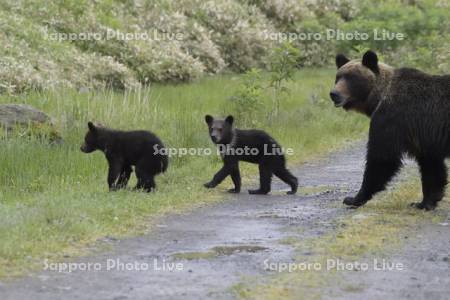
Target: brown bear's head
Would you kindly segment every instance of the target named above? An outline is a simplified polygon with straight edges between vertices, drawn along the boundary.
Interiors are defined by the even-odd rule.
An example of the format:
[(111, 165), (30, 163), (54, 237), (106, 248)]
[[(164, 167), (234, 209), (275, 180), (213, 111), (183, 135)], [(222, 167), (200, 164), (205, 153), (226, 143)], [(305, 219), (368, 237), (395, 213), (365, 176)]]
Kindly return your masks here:
[(101, 127), (95, 125), (91, 122), (88, 122), (88, 129), (89, 129), (85, 136), (85, 141), (81, 147), (80, 148), (81, 151), (85, 153), (90, 153), (100, 149), (102, 147), (99, 143), (99, 132), (101, 129)]
[(362, 61), (358, 60), (350, 60), (342, 54), (336, 55), (336, 65), (338, 69), (334, 88), (330, 91), (330, 96), (336, 107), (342, 107), (346, 110), (354, 110), (366, 114), (370, 116), (374, 109), (374, 103), (370, 103), (369, 96), (375, 91), (379, 89), (391, 72), (392, 68), (384, 64), (378, 63), (378, 58), (375, 52), (371, 51), (367, 51), (363, 56)]
[(206, 115), (205, 120), (208, 126), (211, 139), (215, 144), (228, 144), (232, 140), (233, 132), (233, 123), (234, 119), (232, 115), (227, 116), (224, 120), (215, 120), (211, 115)]

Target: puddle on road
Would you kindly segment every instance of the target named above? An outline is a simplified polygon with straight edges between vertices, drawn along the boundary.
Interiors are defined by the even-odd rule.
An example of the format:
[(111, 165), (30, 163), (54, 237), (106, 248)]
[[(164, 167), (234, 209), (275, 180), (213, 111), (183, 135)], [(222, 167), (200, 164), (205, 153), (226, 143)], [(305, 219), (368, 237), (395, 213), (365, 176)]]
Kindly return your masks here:
[(259, 218), (263, 218), (284, 219), (299, 219), (308, 218), (312, 216), (317, 213), (318, 209), (318, 208), (314, 207), (300, 206), (294, 206), (288, 208), (274, 209), (260, 213), (256, 216)]
[(211, 248), (211, 250), (203, 252), (186, 252), (176, 253), (171, 256), (175, 259), (184, 260), (211, 259), (220, 256), (228, 256), (239, 253), (256, 253), (262, 251), (268, 250), (268, 248), (260, 246), (252, 245), (239, 245), (235, 246), (218, 246)]
[(228, 256), (237, 253), (247, 252), (248, 253), (254, 253), (267, 250), (269, 248), (265, 247), (252, 245), (240, 245), (236, 246), (218, 246), (211, 249), (219, 255), (224, 255)]
[(213, 251), (209, 251), (205, 252), (186, 252), (176, 253), (172, 255), (173, 258), (177, 260), (192, 260), (207, 259), (211, 259), (218, 256), (218, 254)]

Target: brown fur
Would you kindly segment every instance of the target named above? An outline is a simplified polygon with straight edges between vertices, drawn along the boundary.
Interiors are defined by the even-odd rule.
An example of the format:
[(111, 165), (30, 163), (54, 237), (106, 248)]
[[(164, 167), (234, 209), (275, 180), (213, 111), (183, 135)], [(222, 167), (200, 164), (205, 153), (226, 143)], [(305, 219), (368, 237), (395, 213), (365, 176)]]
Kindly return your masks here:
[(348, 60), (344, 55), (336, 55), (336, 64), (338, 68), (335, 87), (329, 94), (336, 107), (342, 107), (347, 110), (355, 110), (363, 113), (371, 118), (366, 164), (362, 186), (355, 197), (348, 197), (344, 200), (345, 204), (353, 206), (361, 206), (371, 199), (377, 192), (384, 190), (387, 184), (401, 168), (403, 155), (408, 155), (415, 158), (420, 168), (422, 183), (423, 198), (422, 202), (413, 204), (417, 208), (431, 210), (435, 208), (444, 195), (448, 177), (445, 159), (450, 157), (450, 75), (430, 75), (413, 68), (400, 68), (396, 69), (378, 62), (378, 58), (375, 52), (367, 51), (361, 60)]
[(344, 101), (347, 101), (343, 107), (347, 110), (353, 110), (366, 115), (370, 116), (379, 103), (373, 103), (369, 101), (364, 101), (367, 99), (360, 99), (352, 96), (351, 88), (348, 84), (349, 81), (344, 79), (349, 75), (364, 78), (367, 87), (370, 93), (379, 93), (387, 89), (394, 74), (394, 68), (388, 65), (381, 63), (379, 65), (379, 73), (377, 77), (371, 70), (364, 66), (362, 64), (361, 60), (352, 60), (340, 67), (336, 75), (336, 81), (334, 89), (336, 92), (340, 94)]

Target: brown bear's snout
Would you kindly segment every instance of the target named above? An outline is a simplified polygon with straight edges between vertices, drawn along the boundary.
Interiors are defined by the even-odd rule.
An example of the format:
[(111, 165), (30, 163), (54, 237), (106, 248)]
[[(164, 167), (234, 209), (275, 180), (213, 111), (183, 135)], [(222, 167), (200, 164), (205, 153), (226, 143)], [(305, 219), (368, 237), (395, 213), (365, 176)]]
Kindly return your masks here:
[(334, 103), (336, 107), (342, 106), (341, 105), (344, 101), (342, 100), (344, 100), (339, 92), (335, 90), (332, 90), (330, 93), (330, 97), (331, 99)]

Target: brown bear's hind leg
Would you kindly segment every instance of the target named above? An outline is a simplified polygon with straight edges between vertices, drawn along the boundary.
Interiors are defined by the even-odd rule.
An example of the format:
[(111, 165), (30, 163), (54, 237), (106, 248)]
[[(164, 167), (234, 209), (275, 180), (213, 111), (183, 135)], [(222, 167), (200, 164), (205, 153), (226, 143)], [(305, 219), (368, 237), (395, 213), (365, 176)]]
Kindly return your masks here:
[(419, 209), (432, 210), (436, 207), (438, 202), (443, 198), (445, 192), (445, 188), (447, 184), (447, 170), (444, 159), (436, 158), (422, 158), (418, 159), (420, 169), (422, 182), (423, 201), (419, 203), (412, 203), (413, 206)]

